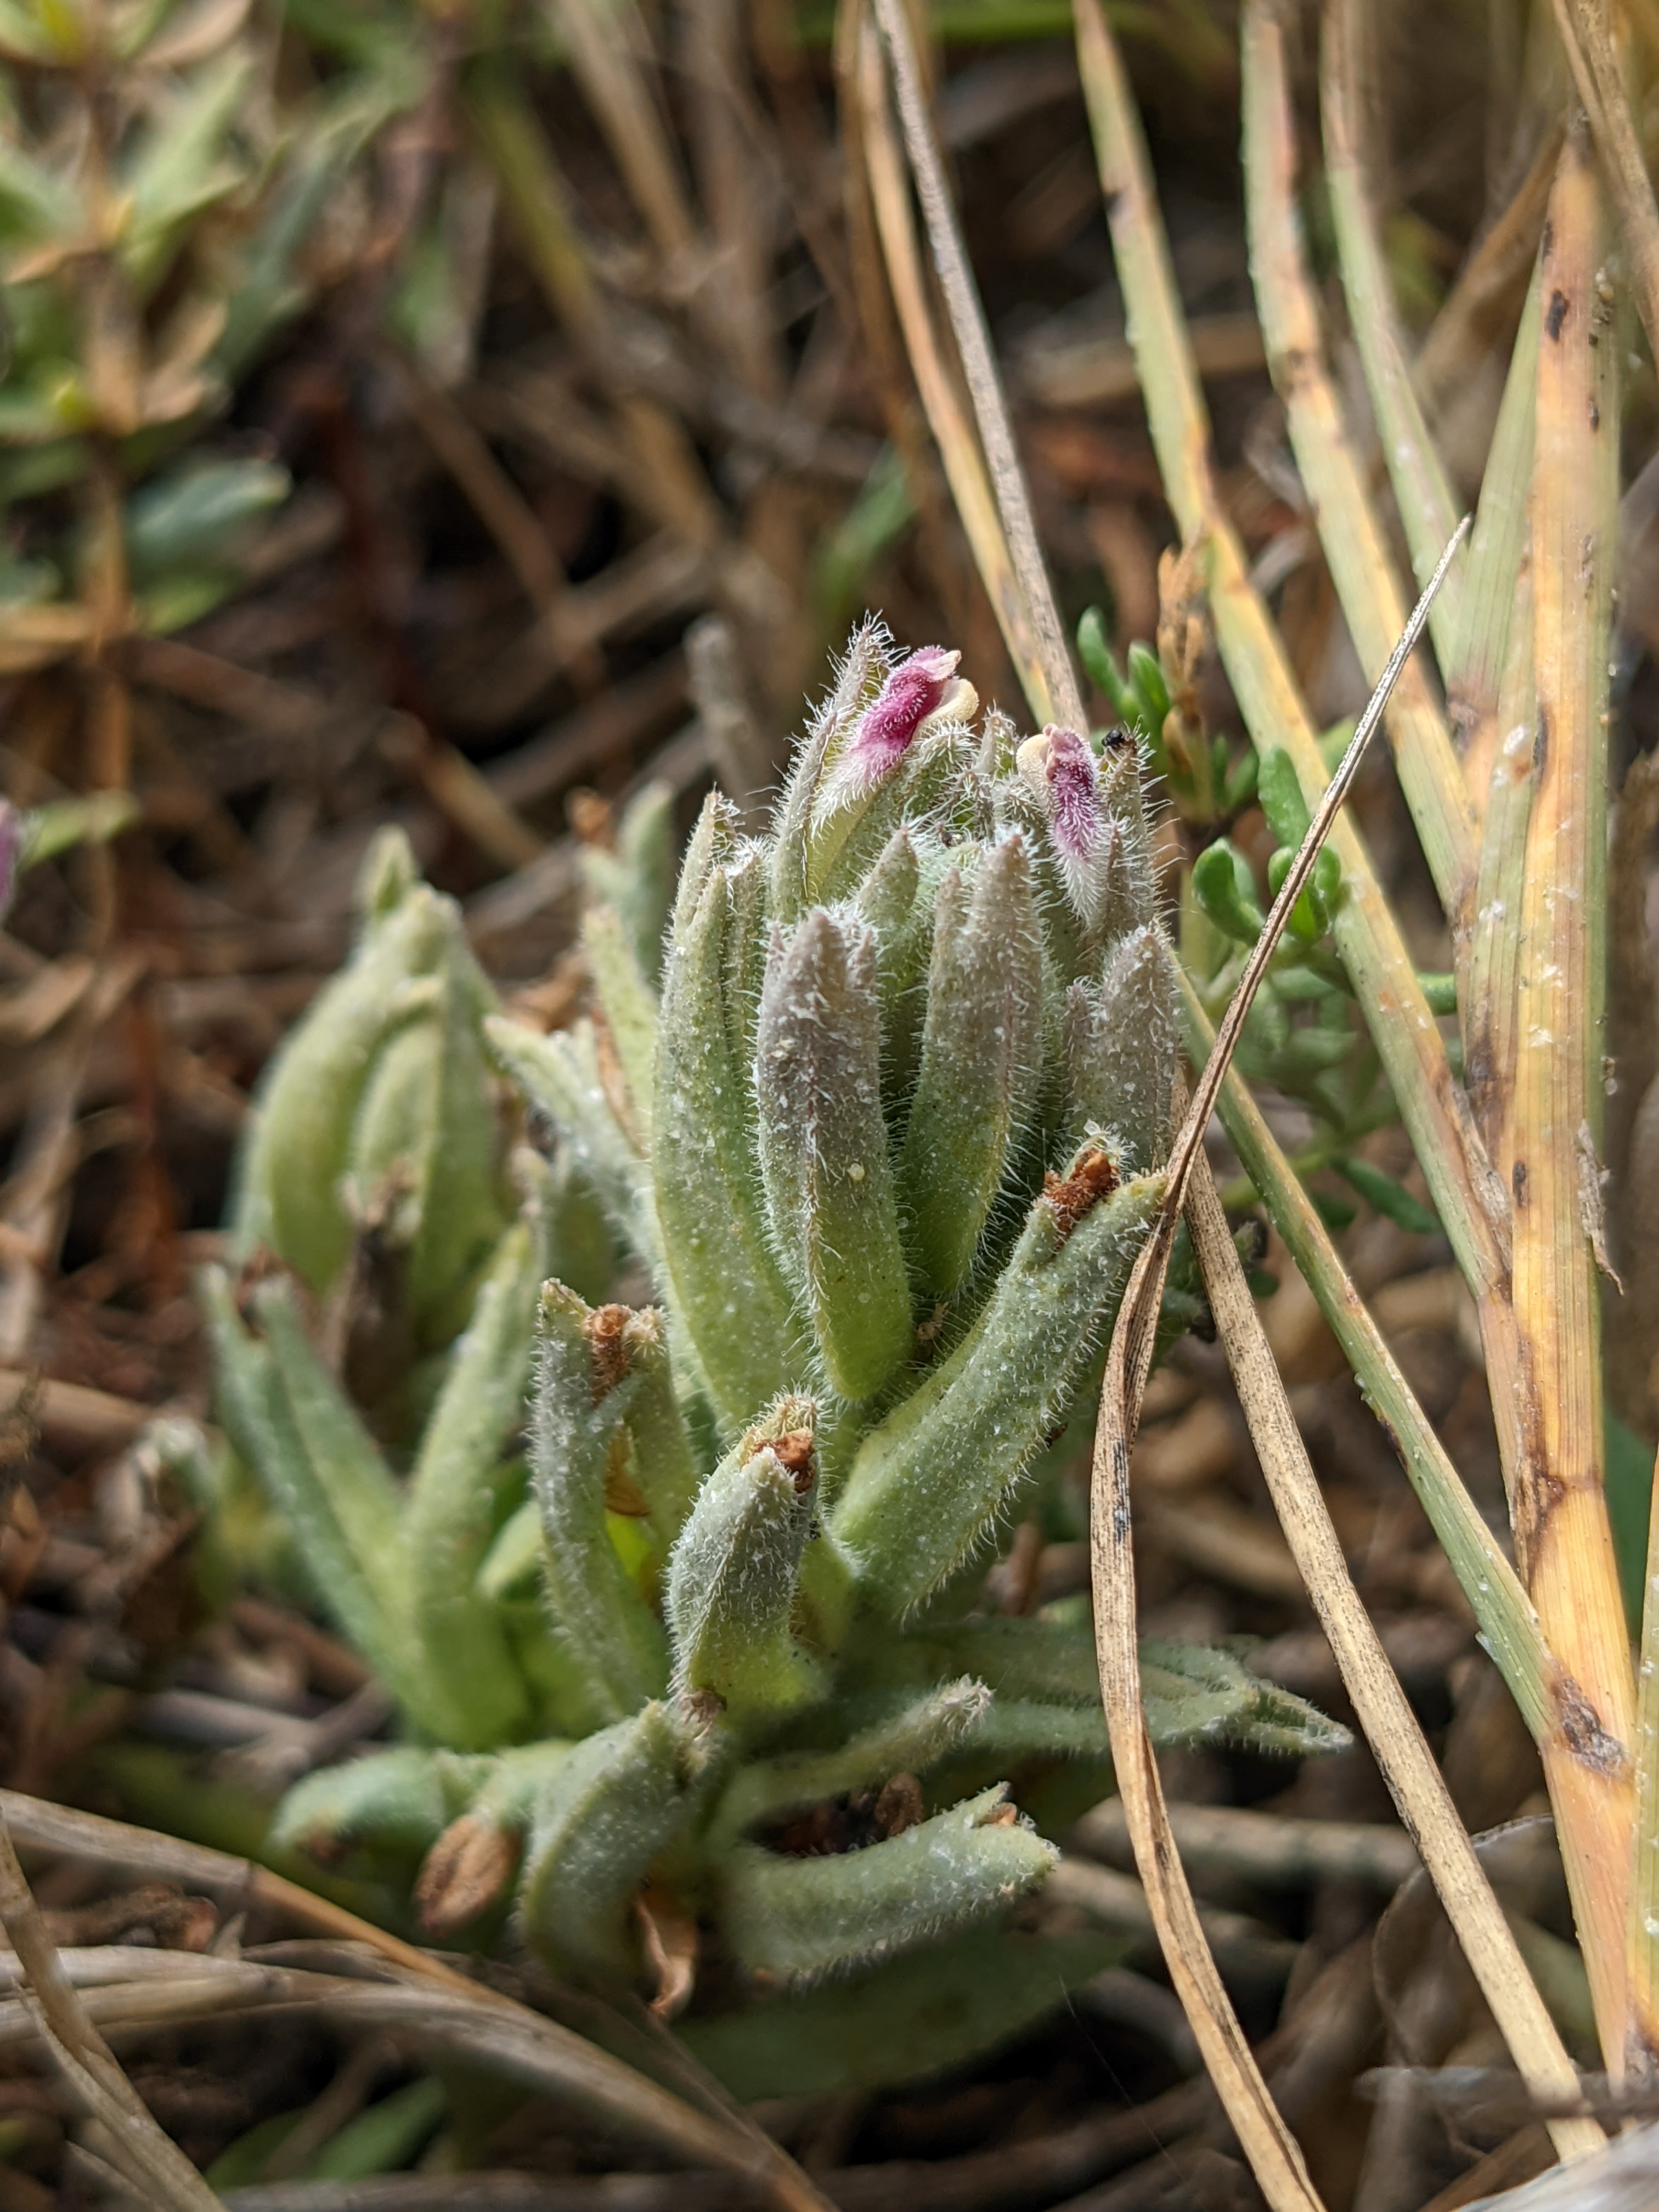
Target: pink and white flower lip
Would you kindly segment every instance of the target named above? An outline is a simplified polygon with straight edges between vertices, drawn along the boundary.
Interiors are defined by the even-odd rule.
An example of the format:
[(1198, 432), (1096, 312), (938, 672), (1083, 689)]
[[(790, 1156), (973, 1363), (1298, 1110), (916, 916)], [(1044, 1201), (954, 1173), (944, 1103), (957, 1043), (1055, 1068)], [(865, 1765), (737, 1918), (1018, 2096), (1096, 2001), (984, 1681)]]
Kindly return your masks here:
[(889, 672), (876, 698), (860, 717), (835, 774), (836, 796), (843, 802), (865, 797), (886, 778), (900, 763), (926, 722), (947, 710), (966, 718), (976, 710), (978, 701), (972, 686), (955, 675), (960, 660), (959, 652), (937, 646), (919, 648)]

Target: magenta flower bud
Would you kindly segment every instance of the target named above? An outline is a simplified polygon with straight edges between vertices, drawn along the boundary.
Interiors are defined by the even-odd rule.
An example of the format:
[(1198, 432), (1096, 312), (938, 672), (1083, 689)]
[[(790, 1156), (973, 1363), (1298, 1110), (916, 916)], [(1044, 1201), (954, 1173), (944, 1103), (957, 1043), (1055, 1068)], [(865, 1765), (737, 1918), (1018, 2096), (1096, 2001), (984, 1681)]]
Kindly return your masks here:
[(1098, 779), (1093, 752), (1085, 738), (1073, 731), (1050, 725), (1042, 732), (1047, 748), (1043, 771), (1048, 795), (1054, 844), (1063, 863), (1085, 866), (1093, 857), (1103, 836)]
[(1086, 739), (1070, 729), (1050, 725), (1021, 747), (1017, 759), (1024, 774), (1042, 799), (1048, 817), (1050, 842), (1072, 905), (1085, 922), (1094, 922), (1099, 901), (1101, 871), (1110, 827), (1103, 800), (1099, 774), (1093, 751)]
[(940, 647), (927, 647), (910, 653), (888, 673), (876, 698), (859, 718), (834, 775), (835, 796), (841, 804), (866, 797), (897, 767), (923, 725), (948, 704), (971, 714), (978, 702), (969, 686), (956, 678), (960, 653)]

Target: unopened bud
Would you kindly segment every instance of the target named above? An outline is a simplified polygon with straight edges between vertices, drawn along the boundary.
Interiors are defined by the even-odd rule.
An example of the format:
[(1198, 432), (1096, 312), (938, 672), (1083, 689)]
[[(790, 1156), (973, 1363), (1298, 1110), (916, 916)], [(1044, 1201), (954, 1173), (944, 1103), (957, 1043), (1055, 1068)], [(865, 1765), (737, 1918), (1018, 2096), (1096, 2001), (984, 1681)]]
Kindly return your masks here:
[(811, 1695), (812, 1673), (791, 1631), (802, 1554), (812, 1527), (817, 1469), (813, 1446), (817, 1409), (811, 1400), (785, 1398), (745, 1436), (705, 1482), (668, 1564), (666, 1607), (674, 1644), (676, 1686), (683, 1698), (714, 1697), (739, 1721), (750, 1714), (776, 1712)]

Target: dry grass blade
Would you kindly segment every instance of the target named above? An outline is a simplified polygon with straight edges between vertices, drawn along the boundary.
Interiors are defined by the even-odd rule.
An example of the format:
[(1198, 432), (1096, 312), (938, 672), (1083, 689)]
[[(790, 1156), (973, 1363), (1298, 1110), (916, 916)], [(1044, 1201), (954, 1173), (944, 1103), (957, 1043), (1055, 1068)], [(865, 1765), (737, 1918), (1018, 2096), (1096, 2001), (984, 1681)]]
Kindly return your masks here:
[[(1536, 392), (1536, 270), (1516, 342), (1480, 491), (1468, 565), (1462, 630), (1447, 669), (1449, 710), (1476, 821), (1486, 827), (1500, 732), (1512, 729), (1498, 698), (1512, 658), (1511, 643), (1523, 627), (1516, 605), (1522, 588), (1528, 588), (1528, 497), (1532, 470)], [(1479, 939), (1486, 909), (1486, 890), (1478, 883), (1474, 934)], [(1481, 868), (1490, 863), (1491, 839), (1482, 836)]]
[(630, 0), (599, 6), (594, 0), (556, 0), (556, 18), (569, 45), (572, 59), (615, 159), (656, 246), (667, 261), (683, 264), (672, 272), (683, 283), (699, 243), (684, 185), (659, 106), (642, 64), (649, 49), (647, 37)]
[[(1269, 0), (1248, 0), (1243, 28), (1243, 167), (1252, 271), (1274, 386), (1285, 403), (1292, 447), (1317, 523), (1322, 546), (1362, 665), (1373, 680), (1402, 628), (1405, 610), (1389, 551), (1326, 368), (1318, 310), (1305, 265), (1296, 198), (1296, 154), (1282, 29)], [(1421, 669), (1404, 672), (1389, 714), (1389, 731), (1401, 783), (1455, 939), (1466, 927), (1477, 865), (1474, 824), (1465, 786), (1448, 729)]]
[(1581, 1745), (1544, 1747), (1606, 2061), (1617, 2068), (1626, 2043), (1625, 1943), (1633, 1805), (1628, 1752), (1634, 1715), (1629, 1645), (1603, 1492), (1600, 1297), (1596, 1271), (1600, 1196), (1596, 1170), (1603, 1056), (1607, 658), (1617, 507), (1616, 347), (1602, 343), (1602, 201), (1586, 139), (1576, 134), (1566, 145), (1552, 199), (1544, 259), (1532, 514), (1536, 764), (1520, 921), (1527, 953), (1517, 975), (1513, 1121), (1514, 1304), (1521, 1347), (1517, 1450), (1508, 1470), (1517, 1556), (1553, 1647), (1589, 1699), (1590, 1732)]
[[(1326, 176), (1351, 327), (1361, 357), (1387, 465), (1419, 588), (1457, 520), (1458, 506), (1413, 386), (1364, 162), (1364, 119), (1375, 91), (1364, 68), (1371, 19), (1359, 0), (1327, 0), (1322, 44), (1322, 99)], [(1449, 577), (1431, 616), (1431, 631), (1443, 669), (1450, 669), (1462, 625), (1462, 580)]]
[(1535, 777), (1533, 609), (1533, 575), (1529, 559), (1517, 579), (1507, 664), (1491, 721), (1489, 786), (1474, 921), (1458, 999), (1464, 1041), (1466, 1085), (1492, 1159), (1506, 1178), (1512, 1166), (1511, 1113), (1516, 1060), (1516, 976), (1522, 944), (1519, 924), (1524, 895), (1528, 826)]
[(1544, 141), (1511, 199), (1481, 239), (1427, 332), (1414, 364), (1414, 381), (1431, 419), (1449, 405), (1471, 363), (1502, 338), (1514, 320), (1514, 305), (1535, 255), (1565, 125), (1559, 121), (1546, 131)]
[(937, 329), (912, 214), (909, 182), (888, 94), (879, 39), (873, 22), (862, 17), (848, 34), (854, 49), (851, 68), (871, 194), (893, 299), (914, 374), (958, 514), (1009, 653), (1035, 718), (1046, 723), (1059, 712), (1031, 607), (1014, 563), (991, 475)]
[[(1358, 1716), (1399, 1811), (1518, 2068), (1534, 2096), (1558, 2105), (1577, 2095), (1578, 2078), (1456, 1813), (1451, 1795), (1357, 1592), (1279, 1374), (1206, 1161), (1191, 1182), (1186, 1211), (1208, 1298), (1273, 1504)], [(1559, 2119), (1549, 2124), (1553, 2141), (1564, 2160), (1595, 2149), (1603, 2137), (1591, 2120)]]
[(690, 2166), (710, 2165), (756, 2177), (785, 2212), (832, 2212), (821, 2194), (782, 2149), (738, 2118), (701, 2112), (613, 2055), (512, 1999), (463, 1976), (440, 1960), (277, 1875), (225, 1853), (12, 1791), (0, 1790), (0, 1822), (27, 1847), (68, 1854), (98, 1864), (179, 1882), (244, 1909), (255, 1904), (290, 1915), (301, 1924), (363, 1948), (400, 1975), (404, 2014), (418, 2019), (422, 2005), (451, 2002), (463, 2008), (465, 2036), (474, 2035), (479, 2017), (501, 2016), (502, 2036), (533, 2039), (540, 2087), (550, 2086), (630, 2138), (648, 2142), (663, 2154)]
[(872, 0), (888, 48), (904, 138), (1010, 552), (1023, 589), (1054, 716), (1074, 730), (1085, 728), (1081, 696), (1060, 627), (1012, 434), (1001, 382), (931, 123), (904, 0)]
[(1165, 1209), (1138, 1259), (1124, 1297), (1107, 1363), (1094, 1449), (1091, 1508), (1091, 1540), (1097, 1651), (1114, 1768), (1148, 1904), (1170, 1974), (1211, 2077), (1272, 2212), (1322, 2212), (1322, 2201), (1252, 2054), (1215, 1965), (1173, 1838), (1156, 1760), (1144, 1719), (1135, 1625), (1135, 1592), (1128, 1462), (1150, 1361), (1176, 1218)]
[(1175, 1844), (1144, 1715), (1137, 1644), (1129, 1468), (1176, 1227), (1210, 1118), (1252, 1000), (1386, 708), (1390, 692), (1422, 635), (1434, 594), (1463, 538), (1465, 524), (1454, 536), (1417, 605), (1319, 805), (1243, 972), (1172, 1149), (1158, 1213), (1130, 1276), (1115, 1322), (1103, 1385), (1091, 1470), (1091, 1550), (1097, 1661), (1116, 1780), (1139, 1871), (1167, 1963), (1211, 2075), (1263, 2192), (1276, 2212), (1320, 2204), (1304, 2162), (1256, 2066), (1213, 1961)]
[[(1210, 596), (1219, 650), (1248, 730), (1259, 748), (1285, 746), (1312, 805), (1324, 788), (1328, 772), (1282, 644), (1250, 580), (1242, 545), (1219, 506), (1210, 460), (1207, 420), (1151, 181), (1147, 155), (1122, 64), (1097, 0), (1077, 0), (1078, 53), (1116, 260), (1164, 486), (1185, 539), (1207, 545)], [(1492, 1172), (1408, 951), (1357, 830), (1341, 819), (1331, 839), (1342, 863), (1345, 890), (1334, 923), (1335, 935), (1462, 1271), (1479, 1298), (1493, 1298), (1508, 1282), (1507, 1194)]]
[(219, 2202), (196, 2169), (161, 2129), (124, 2074), (66, 1975), (31, 1893), (4, 1823), (0, 1820), (0, 1917), (27, 1979), (20, 2003), (89, 2118), (98, 2123), (98, 2149), (149, 2204), (167, 2212), (202, 2212)]
[(1650, 1515), (1634, 1741), (1637, 1771), (1634, 1857), (1629, 1917), (1630, 2009), (1633, 2023), (1659, 2019), (1659, 1471), (1656, 1468)]
[[(596, 2106), (573, 2079), (565, 2046), (575, 2039), (561, 2025), (479, 1987), (436, 1992), (423, 1981), (365, 1974), (366, 1962), (359, 1951), (306, 1945), (253, 1957), (230, 1958), (125, 1950), (118, 1945), (80, 1956), (76, 1963), (89, 1969), (84, 1988), (69, 1991), (88, 2021), (110, 2028), (154, 2028), (221, 2014), (280, 2008), (315, 2009), (337, 2029), (378, 2030), (451, 2063), (461, 2059), (538, 2092), (573, 2103), (622, 2137), (663, 2148), (662, 2110), (678, 2100), (660, 2084), (639, 2075), (633, 2104)], [(743, 2180), (771, 2184), (774, 2201), (803, 2212), (832, 2212), (821, 2194), (792, 2167), (795, 2186), (781, 2189), (776, 2172), (787, 2160), (758, 2130), (687, 2108), (687, 2121), (676, 2124), (679, 2154)], [(33, 2033), (31, 2009), (23, 2000), (0, 2000), (0, 2049), (23, 2045)], [(192, 2206), (217, 2203), (210, 2193), (191, 2199)]]
[(1626, 242), (1629, 249), (1638, 308), (1651, 348), (1659, 356), (1659, 210), (1637, 127), (1626, 93), (1623, 70), (1614, 45), (1606, 0), (1553, 0), (1554, 14), (1578, 94), (1586, 111), (1617, 202)]

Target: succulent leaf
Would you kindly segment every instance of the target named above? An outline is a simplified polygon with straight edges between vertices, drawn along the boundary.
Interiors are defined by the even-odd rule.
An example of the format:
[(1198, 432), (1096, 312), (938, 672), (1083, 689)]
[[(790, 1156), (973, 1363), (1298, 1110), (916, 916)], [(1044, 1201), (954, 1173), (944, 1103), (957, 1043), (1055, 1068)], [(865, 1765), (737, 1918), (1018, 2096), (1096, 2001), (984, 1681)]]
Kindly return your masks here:
[(729, 1452), (703, 1485), (669, 1561), (665, 1596), (677, 1688), (682, 1696), (714, 1699), (737, 1720), (777, 1712), (809, 1700), (816, 1687), (813, 1668), (791, 1632), (801, 1558), (813, 1523), (817, 1475), (813, 1431), (817, 1410), (811, 1400), (786, 1397)]
[(1127, 1173), (1146, 1173), (1160, 1164), (1166, 1152), (1177, 1041), (1175, 996), (1168, 951), (1156, 928), (1147, 925), (1123, 938), (1111, 952), (1097, 989), (1080, 981), (1072, 985), (1066, 1004), (1066, 1045), (1071, 1094), (1083, 1126), (1109, 1133)]
[(520, 1893), (520, 1914), (526, 1939), (555, 1971), (603, 1980), (632, 1973), (638, 1956), (629, 1907), (653, 1862), (687, 1825), (695, 1804), (697, 1778), (687, 1739), (669, 1707), (655, 1703), (580, 1741), (556, 1767), (538, 1803)]
[(617, 1117), (603, 1079), (592, 1024), (579, 1024), (572, 1030), (546, 1036), (498, 1015), (483, 1023), (486, 1042), (506, 1073), (560, 1131), (619, 1237), (657, 1278), (663, 1264), (650, 1188), (641, 1153)]
[(416, 1629), (429, 1652), (466, 1652), (466, 1666), (453, 1672), (454, 1691), (471, 1718), (466, 1741), (487, 1747), (518, 1734), (529, 1717), (526, 1691), (496, 1612), (477, 1589), (477, 1574), (493, 1531), (496, 1469), (505, 1443), (522, 1423), (539, 1288), (546, 1269), (543, 1223), (530, 1208), (505, 1235), (477, 1294), (470, 1325), (453, 1346), (447, 1376), (427, 1424), (410, 1477), (404, 1516)]
[(582, 871), (596, 904), (617, 915), (625, 946), (647, 991), (654, 990), (660, 973), (665, 932), (675, 892), (675, 793), (672, 785), (654, 781), (645, 785), (624, 811), (617, 828), (614, 850), (587, 845), (581, 851)]
[(544, 1540), (544, 1571), (553, 1629), (585, 1690), (593, 1726), (622, 1719), (661, 1692), (667, 1680), (667, 1654), (662, 1628), (612, 1540), (606, 1522), (606, 1475), (626, 1445), (622, 1425), (638, 1382), (629, 1375), (629, 1310), (616, 1305), (592, 1310), (564, 1286), (552, 1281), (541, 1291), (530, 1458)]
[(331, 1287), (346, 1258), (353, 1229), (338, 1190), (349, 1161), (357, 1111), (385, 1043), (411, 1016), (404, 988), (414, 978), (436, 975), (447, 933), (444, 903), (420, 885), (363, 939), (348, 967), (330, 984), (273, 1062), (256, 1103), (250, 1139), (244, 1145), (232, 1225), (233, 1249), (244, 1258), (263, 1245), (280, 1255), (319, 1294)]
[(910, 1304), (881, 1095), (881, 1048), (874, 933), (819, 908), (807, 914), (787, 939), (775, 937), (761, 1006), (755, 1057), (760, 1162), (775, 1248), (805, 1307), (829, 1383), (843, 1398), (863, 1401), (879, 1390), (912, 1350)]
[(467, 1798), (491, 1762), (481, 1758), (465, 1759), (435, 1749), (404, 1747), (370, 1753), (305, 1777), (287, 1792), (272, 1822), (268, 1840), (272, 1846), (301, 1848), (319, 1858), (331, 1856), (359, 1838), (395, 1848), (428, 1850)]
[(618, 910), (609, 904), (591, 907), (584, 922), (583, 944), (605, 1021), (627, 1087), (629, 1107), (642, 1152), (649, 1149), (657, 1023), (656, 1000)]
[(793, 1981), (812, 1981), (835, 1972), (869, 1966), (997, 1914), (1040, 1885), (1059, 1859), (1055, 1849), (1015, 1814), (1000, 1785), (863, 1850), (792, 1859), (749, 1845), (736, 1847), (723, 1869), (720, 1920), (733, 1954), (744, 1966)]
[(868, 1434), (830, 1517), (830, 1528), (870, 1596), (896, 1615), (917, 1606), (980, 1547), (1068, 1401), (1073, 1384), (1098, 1343), (1158, 1194), (1156, 1177), (1118, 1187), (1106, 1154), (1090, 1146), (1034, 1205), (988, 1303), (967, 1337), (920, 1387)]
[(947, 2072), (1018, 2039), (1063, 2002), (1066, 1991), (1120, 1960), (1129, 1947), (1126, 1939), (1094, 1933), (1051, 1936), (989, 1926), (899, 1956), (864, 1972), (789, 1991), (722, 2016), (688, 2019), (677, 2030), (691, 2051), (740, 2101), (807, 2095), (817, 2097), (896, 2086)]
[(1042, 1069), (1042, 945), (1027, 847), (1017, 833), (986, 854), (969, 885), (953, 870), (939, 890), (920, 1068), (898, 1170), (921, 1288), (929, 1299), (949, 1299), (971, 1271), (982, 1232), (1011, 1163), (1034, 1120)]
[(726, 1024), (726, 954), (735, 920), (730, 877), (724, 868), (712, 867), (693, 915), (674, 934), (665, 972), (655, 1079), (652, 1164), (657, 1220), (675, 1301), (724, 1427), (734, 1431), (774, 1396), (805, 1379), (805, 1356), (793, 1319), (791, 1297), (774, 1255), (748, 1134), (752, 1110), (747, 1069), (732, 1057)]

